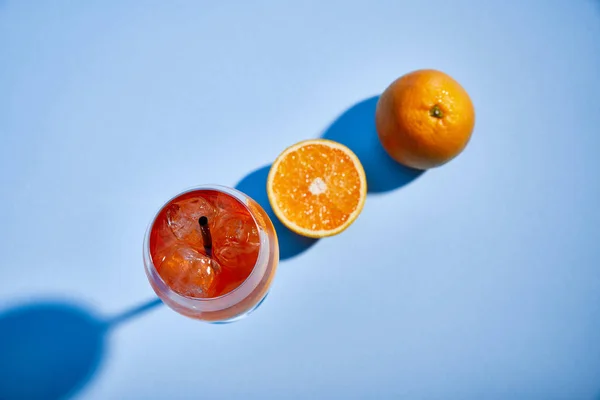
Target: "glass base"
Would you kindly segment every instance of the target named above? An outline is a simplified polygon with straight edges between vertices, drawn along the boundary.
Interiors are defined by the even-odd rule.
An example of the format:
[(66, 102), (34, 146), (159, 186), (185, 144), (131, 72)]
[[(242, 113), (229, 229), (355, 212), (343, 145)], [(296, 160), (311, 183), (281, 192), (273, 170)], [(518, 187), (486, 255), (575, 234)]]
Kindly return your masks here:
[(218, 321), (210, 322), (208, 323), (215, 324), (227, 324), (239, 321), (247, 317), (248, 316), (260, 307), (267, 297), (269, 293), (268, 291), (263, 298), (252, 308), (245, 313), (228, 320), (222, 321)]

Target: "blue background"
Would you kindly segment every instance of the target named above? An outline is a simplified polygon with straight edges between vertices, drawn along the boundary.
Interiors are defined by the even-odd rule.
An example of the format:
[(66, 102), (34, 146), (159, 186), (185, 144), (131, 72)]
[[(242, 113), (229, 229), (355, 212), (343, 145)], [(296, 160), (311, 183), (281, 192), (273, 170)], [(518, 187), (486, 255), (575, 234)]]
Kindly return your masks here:
[[(85, 2), (0, 0), (0, 342), (0, 396), (55, 397), (69, 393), (83, 399), (291, 398), (530, 399), (597, 399), (600, 395), (600, 45), (600, 3), (589, 0), (466, 1), (274, 1), (109, 1)], [(163, 306), (156, 306), (142, 266), (142, 240), (147, 224), (164, 201), (182, 189), (201, 183), (238, 185), (259, 198), (266, 166), (289, 144), (323, 135), (347, 142), (364, 159), (372, 188), (361, 216), (344, 234), (312, 243), (281, 231), (285, 255), (268, 299), (252, 316), (236, 324), (210, 325), (187, 319)], [(418, 68), (438, 68), (455, 77), (471, 95), (477, 111), (476, 129), (467, 150), (451, 163), (420, 175), (394, 166), (384, 169), (388, 160), (375, 157), (372, 115), (377, 96), (396, 77)], [(153, 308), (143, 315), (132, 308)]]

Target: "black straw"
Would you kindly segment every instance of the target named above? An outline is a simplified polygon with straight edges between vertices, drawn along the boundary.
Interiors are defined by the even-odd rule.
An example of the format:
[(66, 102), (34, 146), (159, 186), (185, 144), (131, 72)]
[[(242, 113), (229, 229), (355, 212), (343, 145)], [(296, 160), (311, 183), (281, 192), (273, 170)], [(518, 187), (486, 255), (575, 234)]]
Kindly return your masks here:
[(212, 256), (212, 239), (208, 222), (208, 218), (205, 216), (201, 216), (198, 221), (200, 226), (200, 229), (202, 236), (204, 247), (209, 257)]

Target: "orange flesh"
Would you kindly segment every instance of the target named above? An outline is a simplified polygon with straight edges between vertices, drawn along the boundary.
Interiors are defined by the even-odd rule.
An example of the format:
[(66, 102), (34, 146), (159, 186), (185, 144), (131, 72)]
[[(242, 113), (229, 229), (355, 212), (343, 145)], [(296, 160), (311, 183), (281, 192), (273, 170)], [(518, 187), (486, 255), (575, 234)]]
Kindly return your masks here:
[(278, 207), (287, 219), (302, 228), (313, 231), (320, 230), (333, 230), (343, 225), (360, 204), (361, 196), (361, 177), (352, 159), (342, 150), (322, 144), (310, 144), (292, 151), (284, 156), (277, 167), (272, 186)]

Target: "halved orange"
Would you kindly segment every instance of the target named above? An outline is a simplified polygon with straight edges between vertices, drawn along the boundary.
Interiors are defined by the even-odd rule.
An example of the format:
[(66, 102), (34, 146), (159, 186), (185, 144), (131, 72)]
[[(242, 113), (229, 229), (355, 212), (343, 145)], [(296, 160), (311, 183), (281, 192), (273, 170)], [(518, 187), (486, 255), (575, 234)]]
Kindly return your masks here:
[(281, 222), (292, 231), (305, 236), (316, 238), (336, 235), (350, 226), (362, 211), (367, 193), (366, 177), (363, 167), (358, 158), (350, 149), (340, 143), (323, 139), (315, 139), (300, 142), (288, 148), (280, 154), (272, 165), (267, 179), (267, 192), (272, 209)]

